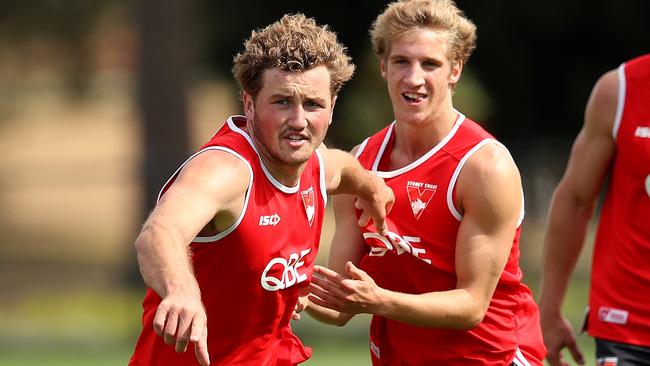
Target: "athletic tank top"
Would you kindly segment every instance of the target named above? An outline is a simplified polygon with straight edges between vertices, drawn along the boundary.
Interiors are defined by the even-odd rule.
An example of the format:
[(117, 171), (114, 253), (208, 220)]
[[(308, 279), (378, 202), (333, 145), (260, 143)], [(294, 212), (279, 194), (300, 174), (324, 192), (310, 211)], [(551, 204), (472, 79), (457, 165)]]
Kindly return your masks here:
[[(363, 166), (375, 172), (394, 190), (395, 204), (387, 219), (390, 233), (381, 237), (371, 225), (363, 229), (363, 235), (370, 251), (362, 260), (361, 267), (369, 273), (381, 287), (394, 291), (413, 294), (452, 290), (456, 287), (455, 262), (456, 239), (462, 215), (454, 203), (456, 181), (465, 163), (473, 153), (486, 144), (499, 144), (496, 140), (475, 123), (460, 114), (449, 134), (426, 154), (410, 164), (397, 170), (387, 171), (394, 138), (394, 123), (366, 140), (358, 150), (358, 158)], [(540, 365), (545, 353), (539, 326), (538, 312), (529, 289), (520, 282), (522, 274), (518, 264), (520, 227), (513, 237), (512, 249), (484, 320), (475, 328), (468, 331), (418, 327), (374, 315), (371, 324), (370, 346), (373, 365), (505, 365), (517, 360)]]
[(622, 64), (618, 69), (618, 105), (612, 133), (616, 145), (609, 183), (600, 216), (593, 257), (587, 331), (593, 336), (618, 342), (650, 347), (650, 136), (650, 55), (646, 55)]
[[(208, 318), (208, 348), (212, 365), (294, 365), (309, 358), (312, 352), (291, 332), (290, 319), (298, 297), (299, 288), (306, 287), (311, 279), (314, 261), (317, 253), (327, 195), (323, 163), (317, 151), (309, 160), (296, 187), (286, 187), (274, 179), (263, 164), (249, 135), (244, 129), (246, 117), (233, 115), (220, 129), (194, 156), (210, 150), (220, 150), (231, 154), (245, 162), (252, 178), (245, 196), (244, 209), (231, 228), (215, 235), (196, 237), (191, 245), (193, 265)], [(154, 333), (152, 322), (161, 298), (149, 288), (144, 301), (143, 329), (129, 365), (198, 365), (191, 343), (186, 353), (176, 353), (173, 346), (166, 345), (163, 339)], [(173, 184), (181, 166), (163, 188), (161, 195)]]

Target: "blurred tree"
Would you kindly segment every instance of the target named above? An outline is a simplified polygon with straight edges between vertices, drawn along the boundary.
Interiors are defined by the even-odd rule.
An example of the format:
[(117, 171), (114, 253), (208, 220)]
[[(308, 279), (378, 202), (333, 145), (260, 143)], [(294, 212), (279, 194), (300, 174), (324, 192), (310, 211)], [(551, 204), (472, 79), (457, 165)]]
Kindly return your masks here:
[[(189, 150), (189, 132), (187, 112), (187, 90), (194, 60), (194, 33), (193, 29), (195, 13), (194, 2), (190, 0), (137, 0), (135, 12), (140, 38), (138, 73), (138, 100), (140, 108), (143, 133), (144, 158), (143, 201), (143, 221), (155, 205), (160, 187), (187, 157)], [(141, 282), (137, 265), (133, 260), (126, 279), (133, 284)]]
[[(49, 60), (58, 65), (51, 65), (64, 74), (62, 79), (69, 94), (75, 96), (83, 96), (87, 90), (90, 70), (89, 65), (89, 45), (88, 38), (98, 17), (106, 7), (117, 0), (100, 2), (77, 0), (53, 0), (45, 1), (27, 0), (25, 1), (5, 1), (0, 4), (0, 44), (9, 45), (15, 49), (31, 42), (41, 42), (48, 45), (49, 49), (57, 53), (54, 57), (57, 61)], [(27, 60), (27, 63), (35, 64), (39, 62), (48, 60)]]
[(187, 114), (187, 88), (194, 58), (194, 2), (189, 0), (138, 0), (136, 14), (140, 38), (140, 47), (138, 71), (139, 85), (138, 99), (142, 115), (144, 147), (144, 177), (145, 215), (155, 204), (158, 191), (166, 180), (187, 157), (189, 145)]

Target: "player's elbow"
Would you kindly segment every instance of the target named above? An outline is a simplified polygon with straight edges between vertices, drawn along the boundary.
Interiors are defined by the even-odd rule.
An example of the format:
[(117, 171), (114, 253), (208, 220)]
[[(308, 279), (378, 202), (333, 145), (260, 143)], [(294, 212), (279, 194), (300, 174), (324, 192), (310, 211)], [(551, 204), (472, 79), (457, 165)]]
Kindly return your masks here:
[(146, 251), (149, 243), (148, 237), (150, 236), (150, 228), (146, 223), (145, 225), (140, 233), (136, 239), (134, 243), (134, 249), (136, 253), (137, 254), (141, 254)]
[(463, 330), (470, 330), (478, 326), (483, 320), (485, 316), (486, 312), (485, 310), (476, 310), (478, 311), (474, 311), (467, 316), (465, 321)]
[(348, 324), (348, 323), (351, 318), (352, 317), (339, 317), (334, 320), (333, 325), (340, 327), (342, 327)]
[(487, 311), (487, 307), (480, 304), (470, 304), (460, 309), (462, 311), (457, 314), (456, 321), (453, 322), (452, 328), (458, 330), (469, 330), (473, 329), (479, 325), (483, 320), (485, 316)]

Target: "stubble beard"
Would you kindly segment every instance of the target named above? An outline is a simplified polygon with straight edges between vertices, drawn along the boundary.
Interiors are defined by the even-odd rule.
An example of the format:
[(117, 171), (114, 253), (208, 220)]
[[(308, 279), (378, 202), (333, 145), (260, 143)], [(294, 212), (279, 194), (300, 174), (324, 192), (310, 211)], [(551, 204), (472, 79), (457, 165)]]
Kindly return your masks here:
[(262, 137), (267, 137), (268, 133), (266, 133), (259, 128), (257, 124), (253, 121), (252, 126), (254, 138), (253, 139), (259, 144), (258, 149), (261, 155), (265, 156), (272, 161), (269, 162), (275, 165), (284, 165), (294, 167), (298, 167), (307, 162), (313, 153), (314, 149), (308, 154), (300, 152), (299, 156), (293, 157), (290, 155), (296, 155), (295, 152), (289, 151), (285, 154), (283, 153), (281, 137), (284, 133), (284, 131), (280, 132), (276, 138), (279, 140), (277, 151), (268, 144), (265, 141)]

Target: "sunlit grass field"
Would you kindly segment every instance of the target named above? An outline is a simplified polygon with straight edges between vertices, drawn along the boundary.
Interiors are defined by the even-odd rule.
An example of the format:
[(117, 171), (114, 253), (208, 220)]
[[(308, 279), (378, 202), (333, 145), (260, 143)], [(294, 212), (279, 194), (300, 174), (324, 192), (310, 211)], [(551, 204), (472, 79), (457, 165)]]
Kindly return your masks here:
[[(0, 365), (35, 366), (127, 365), (140, 325), (140, 292), (116, 291), (112, 293), (85, 291), (81, 293), (63, 293), (34, 296), (0, 307)], [(365, 316), (358, 316), (347, 326), (342, 328), (322, 325), (305, 316), (302, 320), (293, 325), (295, 331), (305, 343), (313, 348), (313, 358), (303, 365), (310, 366), (359, 366), (370, 365), (367, 344), (367, 329), (369, 318)], [(574, 281), (569, 291), (565, 305), (566, 313), (575, 326), (579, 325), (586, 300), (587, 284), (583, 281)], [(581, 335), (578, 339), (586, 358), (587, 365), (594, 365), (593, 342), (587, 335)], [(564, 359), (570, 359), (568, 353)]]

